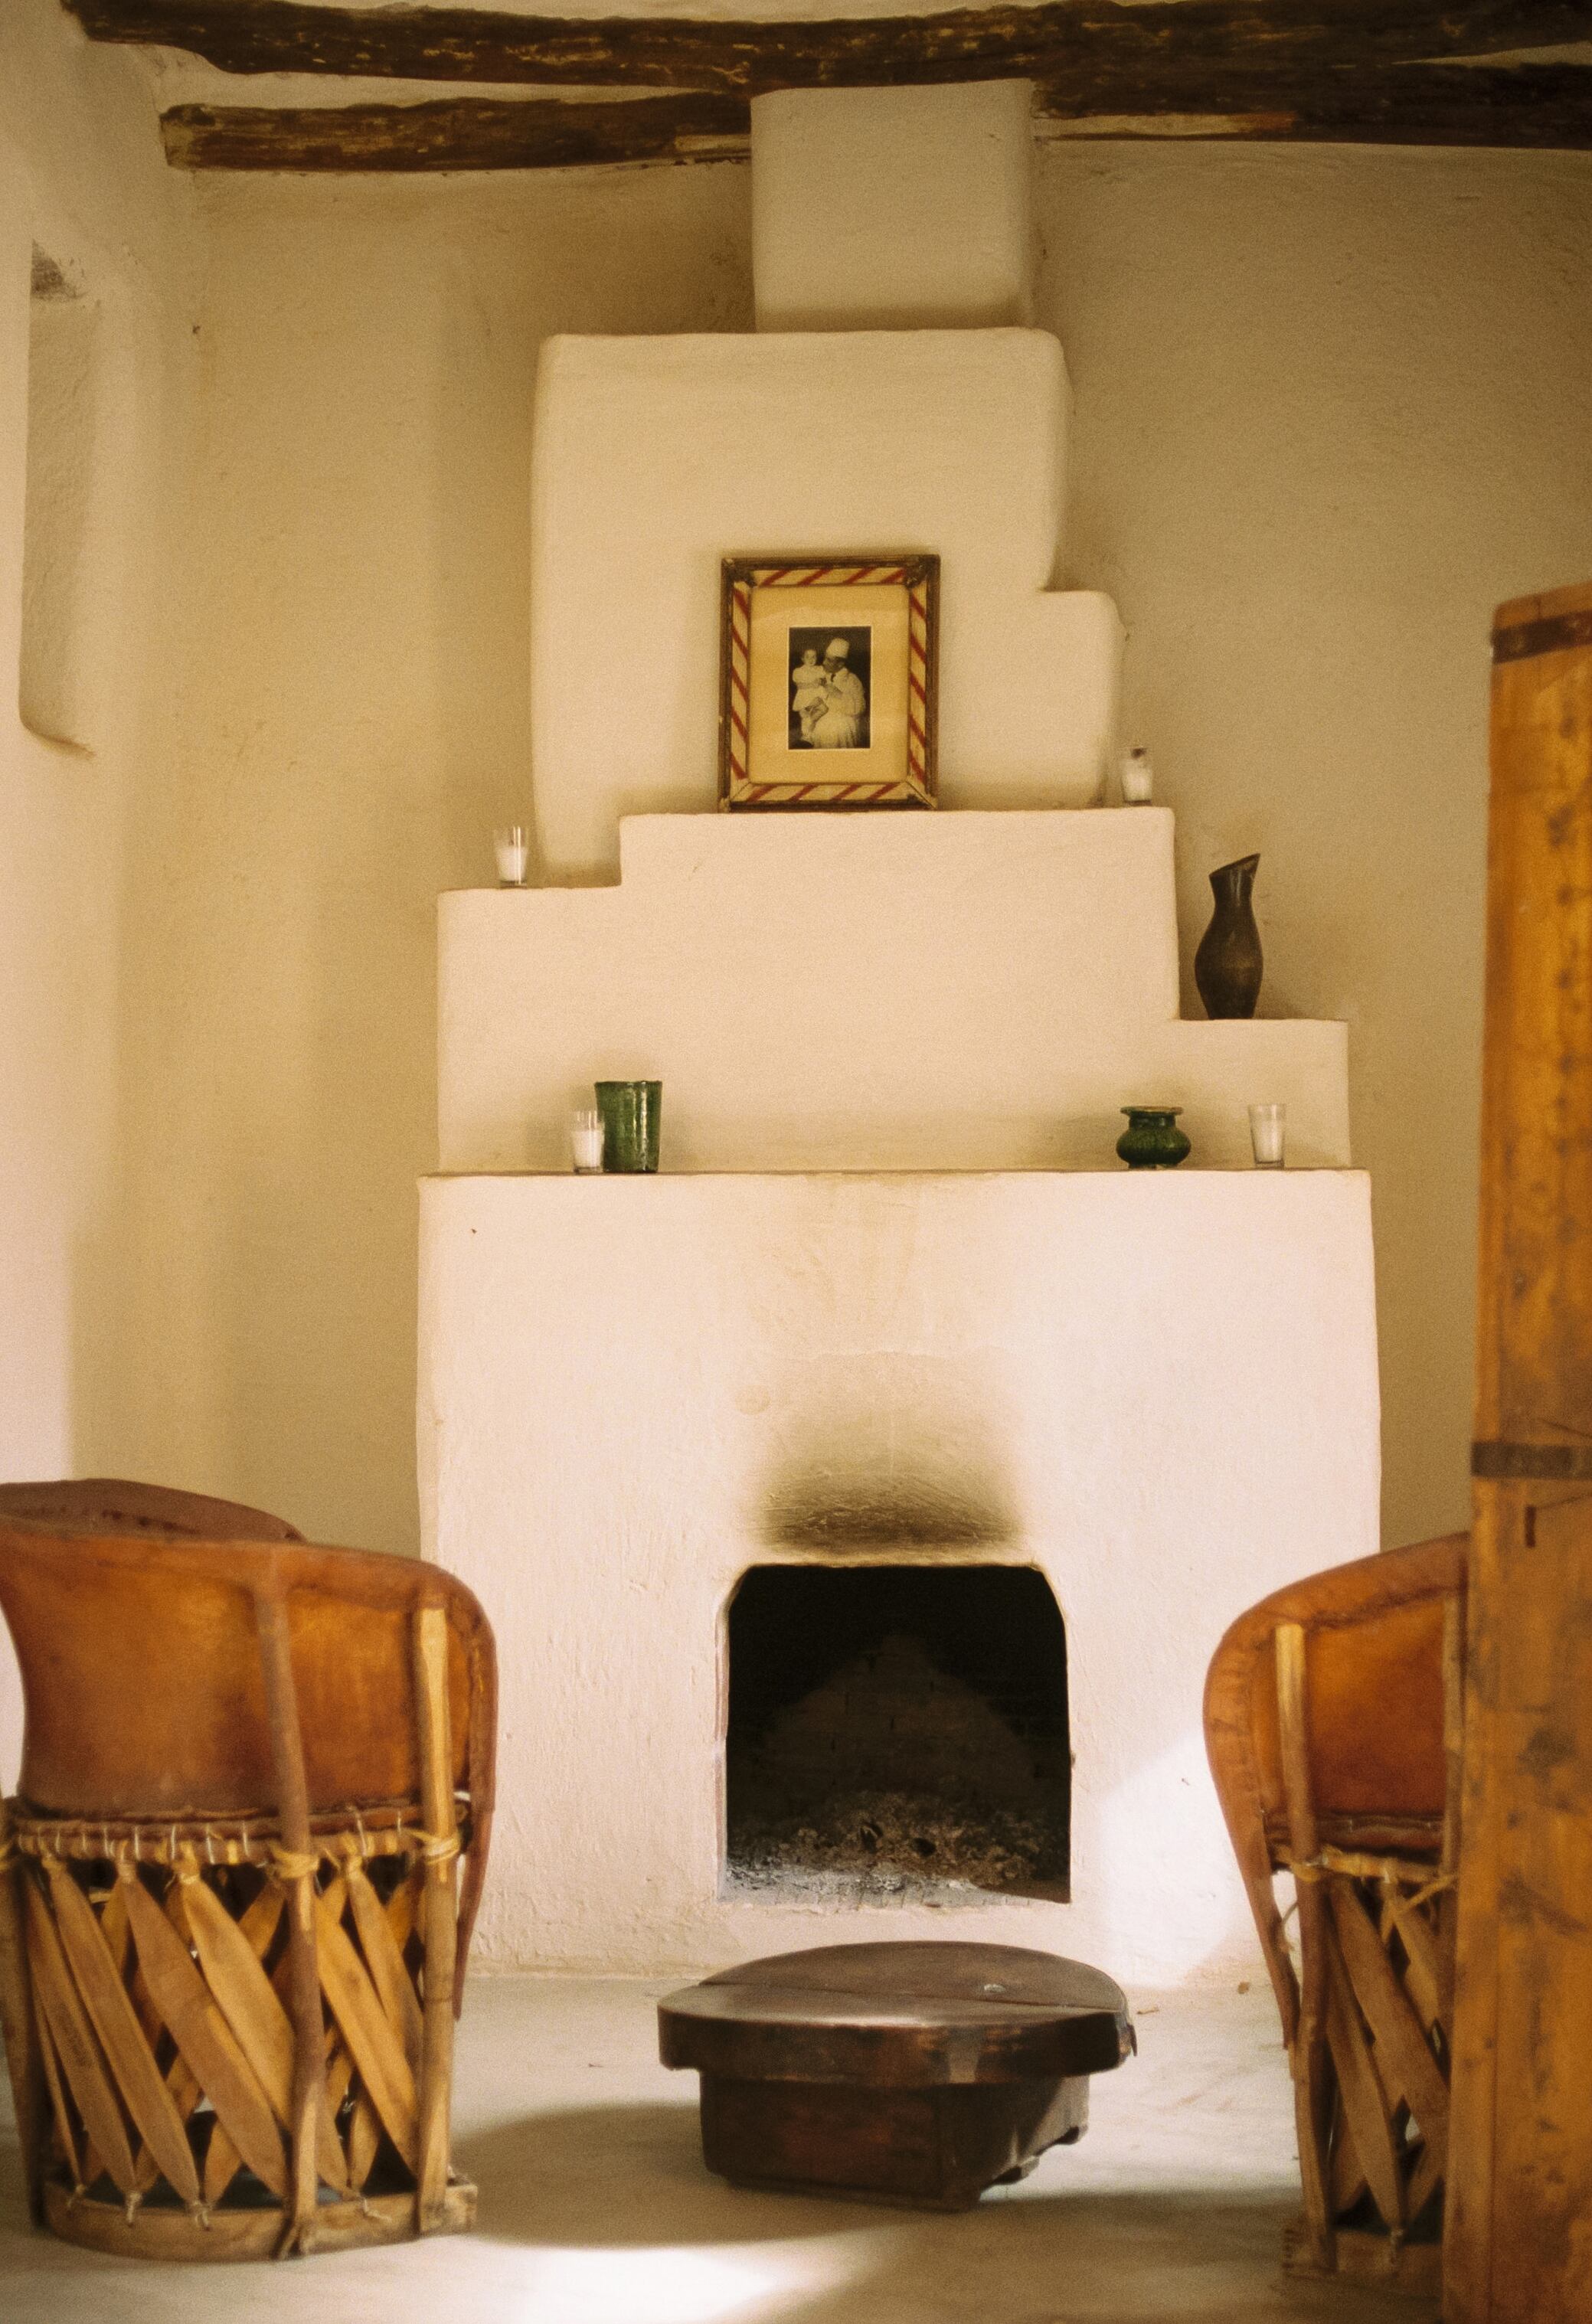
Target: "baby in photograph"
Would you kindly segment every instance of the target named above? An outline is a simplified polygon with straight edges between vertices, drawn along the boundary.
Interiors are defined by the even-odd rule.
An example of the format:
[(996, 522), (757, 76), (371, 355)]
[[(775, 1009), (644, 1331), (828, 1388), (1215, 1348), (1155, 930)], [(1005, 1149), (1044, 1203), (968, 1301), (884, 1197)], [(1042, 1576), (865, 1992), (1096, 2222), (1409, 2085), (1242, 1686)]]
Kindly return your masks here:
[(792, 706), (796, 715), (804, 742), (812, 743), (814, 725), (825, 706), (826, 681), (824, 669), (818, 662), (815, 649), (809, 647), (803, 651), (801, 661), (792, 672)]

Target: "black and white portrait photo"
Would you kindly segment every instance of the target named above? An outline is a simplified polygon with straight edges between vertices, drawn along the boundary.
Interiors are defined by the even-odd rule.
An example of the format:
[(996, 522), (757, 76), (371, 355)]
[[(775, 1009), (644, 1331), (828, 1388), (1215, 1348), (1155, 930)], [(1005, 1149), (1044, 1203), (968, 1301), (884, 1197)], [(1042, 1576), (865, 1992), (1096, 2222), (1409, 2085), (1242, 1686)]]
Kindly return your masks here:
[(792, 627), (789, 631), (789, 748), (821, 750), (867, 750), (870, 746), (870, 691), (872, 627)]
[(846, 553), (799, 558), (725, 557), (721, 567), (719, 775), (721, 802), (732, 810), (754, 812), (919, 807), (934, 805), (937, 683), (939, 559), (930, 553)]

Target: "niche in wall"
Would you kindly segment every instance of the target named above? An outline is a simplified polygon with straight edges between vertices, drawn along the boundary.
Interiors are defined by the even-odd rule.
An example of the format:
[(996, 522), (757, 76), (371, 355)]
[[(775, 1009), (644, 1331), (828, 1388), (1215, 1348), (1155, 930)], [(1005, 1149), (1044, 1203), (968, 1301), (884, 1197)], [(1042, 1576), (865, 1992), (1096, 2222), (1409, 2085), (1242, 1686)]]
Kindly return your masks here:
[(45, 740), (86, 748), (92, 742), (87, 666), (91, 516), (97, 433), (98, 314), (96, 303), (61, 265), (35, 245), (30, 305), (26, 473), (18, 708), (23, 726)]
[(975, 1902), (978, 1890), (1068, 1896), (1071, 1777), (1065, 1629), (1047, 1580), (1033, 1568), (962, 1562), (954, 1564), (771, 1564), (746, 1572), (730, 1606), (725, 1872), (731, 1892), (838, 1907), (866, 1901)]

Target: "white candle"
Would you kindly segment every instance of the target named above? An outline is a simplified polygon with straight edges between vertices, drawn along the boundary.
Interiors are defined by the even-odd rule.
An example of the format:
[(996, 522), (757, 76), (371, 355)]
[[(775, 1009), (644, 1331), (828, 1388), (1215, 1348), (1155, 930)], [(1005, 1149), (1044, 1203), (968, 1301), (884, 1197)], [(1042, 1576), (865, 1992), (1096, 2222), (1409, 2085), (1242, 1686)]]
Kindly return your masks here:
[(1283, 1168), (1284, 1159), (1285, 1106), (1279, 1103), (1250, 1105), (1248, 1111), (1253, 1155), (1256, 1167)]
[(524, 826), (510, 826), (494, 832), (494, 845), (500, 886), (523, 886), (526, 882), (529, 857), (529, 834)]
[(1151, 803), (1155, 776), (1147, 750), (1142, 746), (1135, 746), (1124, 753), (1119, 762), (1119, 778), (1123, 805)]
[(603, 1167), (603, 1131), (600, 1114), (594, 1110), (582, 1110), (572, 1113), (570, 1130), (573, 1166), (576, 1174), (584, 1175), (601, 1173)]

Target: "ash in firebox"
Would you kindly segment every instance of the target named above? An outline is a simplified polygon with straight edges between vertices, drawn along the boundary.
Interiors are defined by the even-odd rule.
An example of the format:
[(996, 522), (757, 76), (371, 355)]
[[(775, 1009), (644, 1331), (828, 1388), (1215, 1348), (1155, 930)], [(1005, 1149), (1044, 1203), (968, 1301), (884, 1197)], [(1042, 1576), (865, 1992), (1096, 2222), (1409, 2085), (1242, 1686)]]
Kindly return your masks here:
[(975, 1904), (989, 1892), (1031, 1889), (1055, 1878), (1058, 1836), (1054, 1810), (1024, 1741), (985, 1696), (936, 1665), (919, 1638), (895, 1632), (776, 1717), (731, 1781), (729, 1860), (732, 1886), (764, 1894), (776, 1887), (822, 1903)]
[(862, 1791), (830, 1800), (816, 1815), (764, 1818), (751, 1812), (738, 1819), (731, 1835), (732, 1877), (736, 1888), (762, 1890), (798, 1886), (805, 1895), (845, 1901), (971, 1904), (984, 1892), (1028, 1887), (1038, 1882), (1053, 1840), (1043, 1821), (1013, 1810), (961, 1809), (939, 1798), (912, 1793)]

